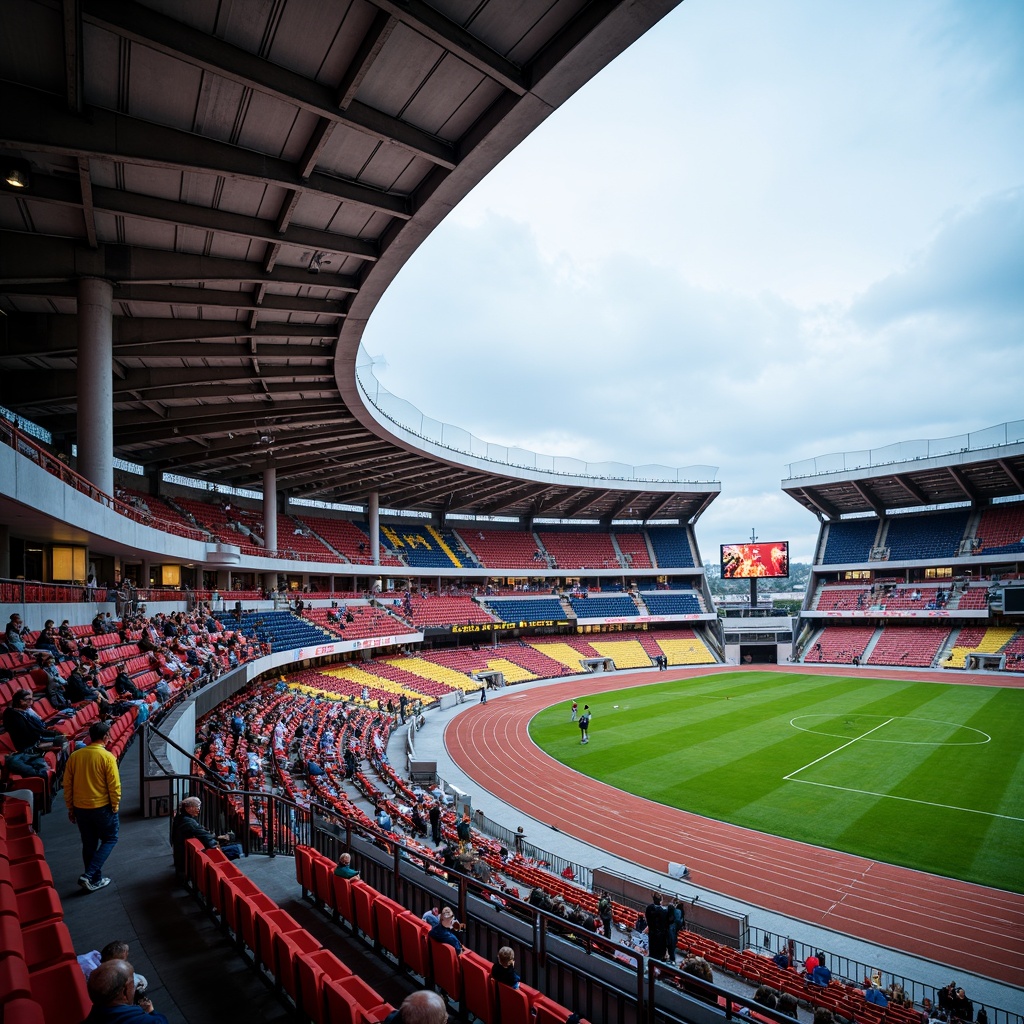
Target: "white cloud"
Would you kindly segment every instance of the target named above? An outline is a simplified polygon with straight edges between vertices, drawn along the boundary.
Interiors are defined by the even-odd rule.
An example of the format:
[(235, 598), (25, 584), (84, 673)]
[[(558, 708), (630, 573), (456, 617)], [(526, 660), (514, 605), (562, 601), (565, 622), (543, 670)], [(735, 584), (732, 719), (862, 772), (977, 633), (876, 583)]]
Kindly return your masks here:
[(454, 212), (405, 267), (371, 319), (364, 344), (389, 360), (384, 385), (426, 412), (494, 441), (592, 461), (719, 466), (723, 492), (697, 525), (704, 556), (756, 529), (761, 537), (792, 539), (796, 561), (811, 556), (816, 520), (778, 490), (785, 464), (816, 455), (963, 432), (1020, 415), (1024, 176), (1024, 89), (1020, 88), (1022, 8), (1018, 4), (857, 4), (689, 0), (550, 119)]

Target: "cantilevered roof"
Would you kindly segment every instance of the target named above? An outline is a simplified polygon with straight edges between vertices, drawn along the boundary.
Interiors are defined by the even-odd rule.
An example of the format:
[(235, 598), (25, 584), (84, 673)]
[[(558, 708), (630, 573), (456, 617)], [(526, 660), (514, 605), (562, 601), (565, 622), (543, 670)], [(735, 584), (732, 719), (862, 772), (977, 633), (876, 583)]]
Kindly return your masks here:
[[(789, 467), (794, 476), (782, 481), (782, 488), (791, 497), (822, 518), (835, 519), (848, 514), (871, 512), (882, 515), (888, 510), (957, 503), (987, 504), (991, 499), (1024, 495), (1024, 421), (988, 428), (999, 433), (1007, 443), (984, 444), (972, 448), (966, 434), (962, 450), (949, 450), (941, 454), (928, 454), (929, 445), (933, 451), (951, 447), (943, 442), (962, 439), (944, 439), (940, 442), (904, 442), (891, 459), (884, 450), (874, 453), (861, 452), (830, 456)], [(920, 446), (920, 454), (912, 454), (914, 446)], [(844, 460), (851, 468), (840, 467)], [(808, 474), (809, 468), (822, 470)]]
[(362, 503), (372, 490), (391, 508), (597, 518), (695, 517), (720, 486), (588, 480), (502, 469), (431, 451), (380, 425), (363, 402), (355, 382), (356, 355), (364, 326), (379, 297), (421, 241), (488, 171), (578, 88), (677, 4), (679, 0), (433, 0), (245, 0), (6, 0), (0, 7), (3, 126), (0, 155), (28, 172), (27, 187), (0, 186), (0, 306), (7, 314), (0, 350), (0, 402), (68, 441), (76, 435), (76, 297), (78, 279), (94, 275), (114, 282), (114, 434), (116, 455), (145, 466), (244, 487), (258, 482), (271, 452), (279, 488), (303, 496)]

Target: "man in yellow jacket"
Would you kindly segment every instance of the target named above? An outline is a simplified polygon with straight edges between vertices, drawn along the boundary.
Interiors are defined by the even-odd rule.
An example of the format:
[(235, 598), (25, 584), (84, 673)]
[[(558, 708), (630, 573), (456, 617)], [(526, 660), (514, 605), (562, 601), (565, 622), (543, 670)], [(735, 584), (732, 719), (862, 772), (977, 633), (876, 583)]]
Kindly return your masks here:
[(78, 882), (88, 892), (94, 892), (110, 884), (110, 879), (102, 875), (102, 867), (118, 841), (121, 783), (116, 758), (105, 748), (110, 727), (110, 722), (96, 722), (90, 728), (88, 745), (73, 752), (67, 762), (64, 777), (64, 793), (70, 821), (78, 826), (81, 835), (84, 871)]

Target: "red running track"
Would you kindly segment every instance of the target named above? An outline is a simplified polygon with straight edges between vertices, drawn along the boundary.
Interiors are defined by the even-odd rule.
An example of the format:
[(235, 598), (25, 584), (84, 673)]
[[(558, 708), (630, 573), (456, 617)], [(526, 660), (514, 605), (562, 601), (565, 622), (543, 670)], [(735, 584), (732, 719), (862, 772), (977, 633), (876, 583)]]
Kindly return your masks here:
[[(647, 869), (665, 872), (670, 861), (689, 865), (695, 883), (747, 903), (889, 947), (1018, 986), (1024, 985), (1024, 895), (993, 889), (775, 837), (657, 804), (586, 777), (541, 752), (528, 735), (528, 724), (533, 715), (552, 704), (578, 697), (579, 679), (507, 695), (457, 716), (445, 731), (446, 748), (457, 765), (486, 790), (545, 824)], [(586, 677), (588, 695), (666, 680), (665, 676), (654, 671), (625, 677)], [(992, 678), (919, 673), (914, 676), (932, 681), (993, 685)], [(678, 672), (675, 678), (690, 678), (708, 673), (705, 669)], [(892, 678), (892, 673), (861, 669), (858, 674)], [(822, 675), (831, 669), (815, 667), (802, 670)], [(1006, 685), (1024, 686), (1024, 679), (1007, 679)], [(793, 665), (779, 671), (802, 671)]]

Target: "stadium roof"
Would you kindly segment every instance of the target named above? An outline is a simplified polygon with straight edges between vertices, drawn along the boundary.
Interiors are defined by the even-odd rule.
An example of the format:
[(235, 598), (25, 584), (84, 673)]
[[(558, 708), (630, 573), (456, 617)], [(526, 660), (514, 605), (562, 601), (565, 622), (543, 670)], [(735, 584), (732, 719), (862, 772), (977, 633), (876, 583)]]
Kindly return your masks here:
[(845, 515), (872, 513), (883, 516), (887, 511), (959, 503), (983, 505), (997, 498), (1024, 496), (1024, 421), (1017, 421), (974, 434), (934, 441), (903, 442), (875, 452), (855, 452), (828, 456), (789, 466), (790, 477), (782, 482), (782, 488), (791, 497), (822, 518), (835, 519)]
[(719, 490), (719, 485), (607, 480), (512, 469), (438, 450), (382, 423), (360, 396), (355, 370), (361, 333), (379, 297), (423, 239), (485, 174), (569, 96), (677, 4), (679, 0), (482, 0), (466, 6), (447, 0), (353, 0), (348, 3), (85, 0), (8, 0), (0, 6), (5, 171), (0, 189), (0, 306), (8, 315), (0, 363), (0, 402), (67, 442), (76, 435), (76, 295), (80, 277), (100, 277), (114, 282), (114, 442), (116, 455), (146, 467), (236, 486), (258, 485), (271, 450), (279, 488), (295, 495), (362, 504), (376, 490), (382, 505), (399, 509), (556, 517), (695, 518)]

